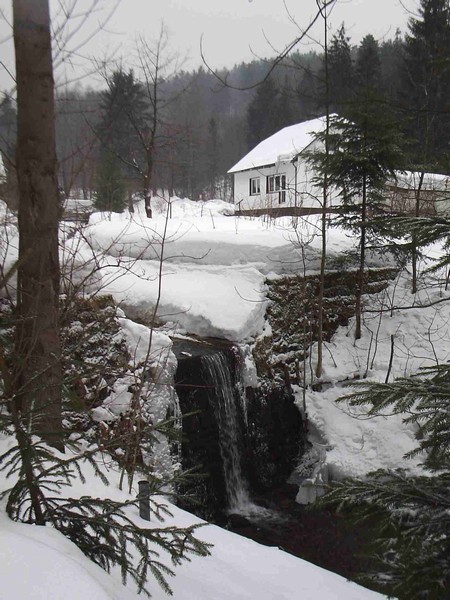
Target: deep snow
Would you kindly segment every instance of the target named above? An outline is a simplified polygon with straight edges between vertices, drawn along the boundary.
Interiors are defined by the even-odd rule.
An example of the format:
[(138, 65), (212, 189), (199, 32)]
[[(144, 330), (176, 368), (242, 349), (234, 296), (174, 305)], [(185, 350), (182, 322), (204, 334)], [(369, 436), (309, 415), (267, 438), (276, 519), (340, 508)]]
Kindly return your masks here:
[[(263, 546), (213, 525), (207, 525), (197, 534), (202, 540), (215, 544), (210, 557), (204, 558), (193, 557), (190, 562), (176, 568), (176, 576), (168, 581), (177, 600), (299, 600), (369, 600), (383, 597), (375, 593), (275, 548)], [(3, 501), (0, 514), (0, 572), (2, 600), (78, 600), (85, 598), (92, 600), (129, 600), (138, 598), (133, 584), (129, 583), (125, 589), (121, 584), (119, 572), (109, 575), (85, 557), (77, 547), (56, 531), (48, 527), (39, 527), (11, 522), (5, 515)], [(85, 486), (78, 480), (70, 490), (72, 496), (87, 494), (97, 497), (108, 497), (124, 501), (129, 497), (117, 487), (119, 474), (110, 466), (108, 470), (109, 487), (105, 487), (93, 473), (91, 467), (85, 465), (83, 471), (87, 479)], [(175, 524), (180, 527), (202, 522), (199, 519), (166, 502), (174, 517), (166, 519), (165, 525)], [(147, 586), (154, 599), (168, 598), (152, 578)], [(130, 507), (126, 513), (141, 526), (149, 526), (139, 518), (137, 508)], [(10, 440), (1, 439), (0, 453), (10, 445)], [(0, 478), (0, 491), (8, 484), (1, 473)], [(162, 556), (162, 560), (171, 566), (169, 558)]]
[[(220, 600), (296, 600), (300, 597), (306, 600), (367, 600), (383, 597), (343, 578), (275, 548), (266, 547), (213, 525), (207, 525), (197, 534), (200, 538), (213, 545), (211, 556), (204, 558), (194, 558), (176, 569), (176, 575), (169, 583), (177, 600), (215, 599)], [(86, 558), (77, 547), (55, 530), (11, 522), (5, 515), (5, 499), (0, 503), (0, 571), (2, 600), (78, 600), (85, 597), (91, 600), (126, 600), (137, 597), (135, 586), (129, 582), (125, 588), (121, 585), (119, 573), (115, 569), (110, 576)], [(164, 419), (167, 407), (173, 402), (171, 380), (174, 364), (170, 338), (159, 332), (153, 332), (151, 348), (149, 344), (149, 328), (121, 317), (123, 332), (136, 365), (149, 357), (153, 369), (159, 369), (158, 384), (152, 391), (150, 408), (156, 420)], [(127, 501), (130, 497), (127, 492), (119, 490), (119, 470), (107, 455), (98, 454), (97, 462), (108, 477), (108, 488), (96, 477), (90, 464), (81, 463), (86, 482), (75, 479), (69, 490), (70, 496), (108, 497), (118, 501)], [(95, 415), (108, 419), (116, 418), (130, 400), (128, 392), (119, 385), (111, 397), (105, 399), (102, 409), (94, 409)], [(179, 509), (162, 497), (173, 516), (166, 519), (164, 524), (181, 527), (203, 522), (191, 514)], [(159, 462), (159, 469), (167, 467), (168, 458), (167, 447), (162, 440), (152, 459)], [(167, 597), (152, 578), (147, 587), (154, 598), (161, 600)], [(139, 518), (137, 507), (126, 508), (127, 516), (142, 526), (150, 526)], [(0, 438), (0, 456), (14, 444), (13, 437), (4, 436)], [(4, 472), (0, 472), (0, 493), (14, 484), (13, 478), (6, 479)], [(170, 567), (170, 558), (163, 554), (160, 558)], [(137, 490), (135, 485), (131, 497), (137, 497)], [(149, 524), (160, 525), (156, 520)]]
[[(263, 333), (265, 327), (264, 314), (267, 303), (264, 283), (267, 276), (300, 271), (313, 272), (317, 269), (320, 244), (317, 216), (294, 220), (234, 217), (232, 206), (218, 200), (205, 203), (176, 199), (171, 202), (171, 218), (166, 219), (168, 205), (162, 197), (153, 201), (155, 219), (147, 220), (141, 203), (134, 214), (92, 214), (88, 227), (69, 238), (65, 229), (62, 255), (74, 277), (82, 280), (88, 290), (111, 294), (129, 313), (152, 321), (159, 292), (161, 296), (156, 315), (159, 320), (168, 322), (166, 329), (171, 333), (222, 337), (241, 342)], [(449, 302), (442, 302), (427, 308), (406, 308), (411, 305), (429, 304), (443, 299), (449, 293), (430, 278), (414, 298), (409, 291), (409, 274), (405, 272), (383, 292), (366, 298), (363, 338), (356, 342), (353, 337), (354, 319), (345, 327), (340, 327), (325, 349), (323, 379), (328, 385), (321, 393), (307, 390), (306, 399), (309, 420), (317, 430), (317, 438), (328, 448), (326, 459), (332, 475), (361, 475), (380, 467), (402, 467), (417, 470), (422, 459), (404, 460), (403, 456), (416, 445), (414, 428), (403, 424), (400, 416), (368, 419), (343, 404), (335, 405), (335, 399), (349, 392), (342, 383), (361, 376), (384, 381), (390, 357), (392, 335), (394, 347), (391, 378), (411, 374), (423, 366), (447, 360), (450, 316)], [(357, 246), (354, 236), (332, 225), (327, 234), (329, 256), (336, 256)], [(6, 230), (10, 242), (8, 254), (3, 248), (7, 266), (16, 258), (17, 231), (10, 218)], [(369, 264), (373, 266), (386, 266), (386, 258), (373, 255)], [(443, 252), (438, 245), (426, 249), (431, 260)], [(158, 278), (161, 253), (163, 257), (161, 286)]]
[[(230, 206), (218, 201), (203, 204), (179, 200), (172, 202), (172, 218), (167, 221), (164, 216), (165, 203), (160, 201), (157, 219), (146, 221), (141, 205), (134, 215), (93, 215), (86, 230), (69, 237), (65, 228), (63, 258), (85, 289), (110, 293), (127, 308), (151, 317), (159, 294), (158, 318), (171, 323), (172, 330), (224, 337), (239, 341), (248, 340), (263, 332), (266, 301), (264, 283), (267, 275), (317, 269), (320, 240), (317, 234), (317, 218), (302, 219), (293, 224), (289, 218), (275, 221), (228, 216)], [(428, 285), (414, 298), (410, 295), (408, 273), (404, 273), (383, 293), (366, 299), (364, 338), (355, 343), (352, 334), (355, 322), (340, 328), (326, 348), (323, 380), (327, 383), (323, 393), (307, 391), (306, 408), (318, 440), (326, 447), (326, 462), (333, 476), (362, 475), (378, 467), (406, 467), (419, 470), (420, 458), (408, 462), (402, 455), (416, 446), (415, 431), (398, 417), (366, 418), (333, 401), (347, 391), (341, 383), (349, 378), (365, 376), (384, 381), (390, 356), (392, 337), (394, 350), (391, 378), (416, 371), (422, 365), (448, 360), (449, 304), (441, 301), (448, 293), (441, 287)], [(210, 525), (201, 531), (203, 538), (216, 544), (211, 558), (195, 560), (179, 569), (172, 584), (177, 600), (205, 598), (228, 599), (256, 598), (263, 600), (310, 598), (316, 600), (381, 597), (274, 548), (267, 548)], [(4, 599), (117, 598), (135, 597), (134, 591), (124, 592), (115, 574), (112, 579), (80, 555), (77, 549), (55, 531), (11, 523), (1, 516), (0, 569)], [(13, 218), (3, 231), (1, 249), (4, 264), (11, 265), (16, 257), (17, 232)], [(122, 323), (132, 349), (140, 338), (143, 344), (135, 350), (137, 359), (147, 352), (148, 329), (123, 319)], [(328, 233), (329, 252), (336, 255), (355, 246), (355, 240), (341, 230), (331, 227)], [(115, 473), (110, 472), (111, 487), (99, 489), (99, 481), (88, 474), (88, 493), (121, 498)], [(199, 520), (173, 506), (174, 520), (179, 525)], [(168, 337), (159, 333), (154, 339), (154, 357), (171, 343)], [(162, 254), (164, 258), (160, 290), (157, 258)], [(410, 304), (429, 303), (441, 302), (427, 308), (407, 308)], [(153, 581), (151, 588), (156, 598), (165, 597)], [(111, 398), (111, 411), (114, 415), (114, 403), (125, 390), (118, 390), (117, 397)], [(429, 248), (430, 256), (439, 256), (440, 247)], [(3, 438), (0, 442), (3, 448), (11, 441)], [(384, 308), (382, 316), (373, 311)], [(383, 264), (374, 256), (373, 264)], [(161, 448), (161, 460), (167, 454)]]
[[(264, 280), (268, 274), (292, 273), (301, 270), (313, 271), (318, 268), (320, 242), (317, 216), (297, 219), (294, 224), (290, 218), (267, 220), (229, 216), (232, 209), (229, 204), (219, 201), (202, 203), (176, 199), (171, 203), (172, 217), (166, 220), (167, 206), (160, 199), (155, 205), (155, 219), (147, 220), (141, 203), (131, 217), (128, 213), (107, 215), (99, 213), (92, 215), (87, 229), (66, 242), (64, 260), (71, 265), (70, 269), (79, 280), (84, 280), (90, 269), (96, 272), (84, 283), (89, 291), (101, 289), (103, 293), (111, 293), (131, 314), (152, 315), (160, 292), (157, 316), (160, 320), (174, 322), (179, 330), (202, 336), (220, 337), (239, 342), (253, 338), (263, 331), (266, 304)], [(329, 252), (332, 257), (354, 246), (354, 241), (341, 229), (331, 228), (329, 234)], [(163, 257), (161, 289), (159, 285), (159, 257)], [(74, 254), (78, 272), (72, 268)], [(371, 264), (382, 264), (375, 256)]]
[[(253, 339), (264, 331), (266, 301), (265, 278), (298, 271), (309, 273), (317, 271), (320, 242), (318, 216), (297, 219), (283, 218), (274, 220), (230, 216), (233, 207), (221, 201), (201, 203), (177, 199), (171, 202), (171, 218), (166, 219), (168, 204), (159, 198), (154, 205), (156, 219), (146, 220), (142, 205), (138, 205), (134, 214), (93, 215), (81, 241), (75, 236), (68, 244), (84, 248), (80, 256), (93, 255), (97, 263), (110, 265), (97, 272), (94, 287), (104, 285), (103, 291), (110, 293), (133, 314), (152, 317), (159, 290), (162, 294), (156, 316), (169, 323), (173, 332), (222, 337), (239, 342)], [(326, 461), (332, 476), (361, 475), (381, 467), (420, 469), (421, 457), (405, 461), (404, 455), (416, 446), (414, 426), (403, 424), (401, 416), (366, 419), (364, 414), (333, 401), (350, 391), (344, 387), (346, 381), (364, 377), (384, 381), (391, 353), (391, 335), (395, 344), (390, 378), (412, 374), (422, 366), (449, 359), (448, 343), (450, 316), (449, 303), (444, 302), (422, 309), (413, 306), (432, 303), (448, 295), (441, 285), (429, 278), (415, 297), (410, 294), (409, 276), (406, 270), (383, 292), (366, 298), (363, 338), (355, 342), (353, 334), (354, 320), (346, 327), (340, 327), (330, 343), (325, 344), (323, 381), (327, 383), (323, 392), (307, 391), (306, 401), (309, 420), (316, 429), (317, 438), (327, 447)], [(327, 234), (328, 253), (332, 258), (357, 247), (355, 237), (331, 224)], [(368, 259), (368, 266), (387, 266), (388, 257), (374, 254)], [(442, 249), (437, 245), (427, 249), (429, 260), (440, 255)], [(164, 257), (160, 291), (158, 277), (159, 262), (155, 258)], [(303, 402), (299, 391), (299, 405)]]

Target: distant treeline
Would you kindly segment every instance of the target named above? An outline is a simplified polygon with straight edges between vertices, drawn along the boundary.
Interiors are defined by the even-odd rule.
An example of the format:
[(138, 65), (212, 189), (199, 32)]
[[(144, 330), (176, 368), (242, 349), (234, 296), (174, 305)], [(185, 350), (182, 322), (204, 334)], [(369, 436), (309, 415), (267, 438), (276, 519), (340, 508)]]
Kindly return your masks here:
[[(450, 28), (446, 0), (422, 0), (420, 18), (410, 21), (408, 34), (379, 42), (368, 34), (358, 46), (352, 45), (343, 24), (331, 37), (327, 54), (328, 67), (325, 69), (325, 53), (293, 53), (272, 70), (270, 61), (256, 60), (213, 74), (205, 66), (193, 71), (171, 72), (165, 43), (144, 44), (138, 49), (140, 58), (133, 72), (112, 67), (104, 72), (105, 86), (103, 91), (69, 88), (59, 93), (57, 99), (57, 144), (60, 167), (60, 186), (66, 195), (76, 188), (87, 196), (94, 189), (114, 204), (111, 194), (122, 197), (140, 192), (148, 196), (160, 189), (191, 198), (230, 197), (230, 185), (225, 173), (250, 148), (280, 128), (325, 114), (326, 109), (351, 118), (355, 105), (361, 102), (361, 90), (369, 90), (373, 97), (396, 121), (405, 141), (406, 163), (412, 168), (449, 172)], [(14, 100), (5, 96), (0, 106), (0, 141), (6, 169), (9, 173), (13, 164), (16, 130)]]

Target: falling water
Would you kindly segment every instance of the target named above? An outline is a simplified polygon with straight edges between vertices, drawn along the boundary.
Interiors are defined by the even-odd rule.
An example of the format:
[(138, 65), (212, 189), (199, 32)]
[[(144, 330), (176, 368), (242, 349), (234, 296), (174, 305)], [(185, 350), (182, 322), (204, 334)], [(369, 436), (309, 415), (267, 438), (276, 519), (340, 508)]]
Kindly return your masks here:
[(241, 438), (239, 427), (239, 416), (236, 404), (236, 388), (233, 382), (225, 353), (217, 353), (202, 356), (202, 368), (206, 381), (210, 382), (211, 390), (208, 394), (219, 428), (219, 447), (223, 465), (226, 488), (227, 492), (228, 508), (230, 512), (239, 512), (250, 504), (249, 496), (246, 482), (242, 473), (240, 456)]

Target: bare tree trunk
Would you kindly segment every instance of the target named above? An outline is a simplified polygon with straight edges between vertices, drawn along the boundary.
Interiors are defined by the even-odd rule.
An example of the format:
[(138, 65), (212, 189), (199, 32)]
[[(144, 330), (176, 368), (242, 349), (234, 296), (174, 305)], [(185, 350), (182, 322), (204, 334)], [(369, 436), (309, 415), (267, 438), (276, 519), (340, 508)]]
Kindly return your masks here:
[(317, 362), (315, 372), (317, 378), (321, 377), (323, 368), (323, 335), (324, 313), (324, 298), (325, 278), (327, 243), (326, 235), (327, 221), (328, 189), (329, 185), (328, 178), (329, 143), (330, 121), (329, 67), (328, 58), (328, 21), (327, 6), (321, 8), (322, 17), (324, 22), (324, 57), (325, 79), (326, 119), (325, 148), (325, 157), (326, 163), (323, 184), (323, 196), (321, 218), (321, 256), (319, 280), (318, 301), (318, 322), (317, 345)]
[(146, 214), (147, 218), (152, 218), (152, 214), (151, 201), (152, 195), (151, 188), (153, 181), (153, 154), (154, 150), (153, 145), (153, 137), (150, 143), (145, 149), (146, 151), (146, 161), (145, 170), (143, 178), (143, 192), (145, 200), (145, 206)]
[[(418, 253), (418, 249), (416, 243), (416, 238), (413, 234), (412, 241), (412, 286), (411, 293), (414, 294), (417, 292), (417, 271)], [(420, 196), (423, 184), (425, 172), (421, 171), (419, 179), (418, 187), (415, 191), (415, 216), (418, 217), (420, 216)]]
[(129, 187), (127, 191), (128, 201), (128, 209), (130, 214), (132, 214), (136, 211), (134, 209), (133, 198), (133, 194), (131, 189)]
[(51, 47), (49, 5), (47, 0), (13, 0), (14, 36), (16, 63), (18, 119), (17, 168), (19, 195), (19, 258), (15, 352), (16, 370), (14, 379), (15, 403), (31, 431), (40, 435), (50, 443), (62, 448), (61, 398), (62, 376), (60, 358), (59, 320), (58, 316), (59, 286), (58, 225), (59, 205), (55, 136), (54, 86)]
[(367, 185), (366, 178), (364, 175), (363, 179), (362, 204), (360, 234), (360, 260), (356, 290), (355, 313), (356, 322), (355, 333), (355, 339), (360, 339), (362, 335), (362, 297), (364, 285), (365, 261), (366, 239), (367, 198)]
[(147, 178), (144, 178), (144, 184), (143, 191), (145, 202), (145, 209), (147, 218), (152, 218), (152, 214), (151, 201), (152, 195)]

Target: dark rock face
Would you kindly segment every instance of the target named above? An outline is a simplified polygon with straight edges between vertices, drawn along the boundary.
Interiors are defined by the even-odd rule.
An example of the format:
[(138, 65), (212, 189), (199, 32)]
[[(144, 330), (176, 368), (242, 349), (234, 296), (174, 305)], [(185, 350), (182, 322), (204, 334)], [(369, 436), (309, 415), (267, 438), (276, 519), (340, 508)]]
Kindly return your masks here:
[[(240, 356), (237, 348), (221, 344), (219, 348), (207, 349), (206, 354), (220, 353), (228, 366), (234, 389), (233, 393), (236, 411), (237, 431), (234, 440), (238, 447), (239, 461), (239, 471), (245, 481), (244, 486), (250, 494), (269, 489), (286, 481), (296, 460), (303, 450), (304, 438), (300, 413), (294, 405), (293, 397), (281, 383), (264, 382), (260, 388), (243, 390), (240, 384)], [(188, 349), (185, 344), (178, 354), (178, 368), (176, 376), (176, 388), (180, 401), (181, 410), (184, 415), (182, 453), (184, 469), (196, 468), (204, 476), (181, 488), (180, 492), (193, 494), (199, 505), (188, 507), (204, 518), (218, 521), (227, 509), (228, 499), (224, 459), (220, 444), (221, 436), (228, 433), (220, 430), (231, 426), (219, 421), (213, 398), (215, 383), (205, 376), (205, 366), (197, 344), (194, 349)]]
[(300, 413), (294, 403), (294, 398), (283, 384), (270, 381), (264, 381), (259, 389), (247, 388), (247, 415), (248, 421), (247, 468), (248, 478), (251, 488), (258, 492), (266, 490), (285, 483), (293, 469), (298, 458), (303, 454), (306, 441), (306, 435), (303, 431), (302, 419)]

